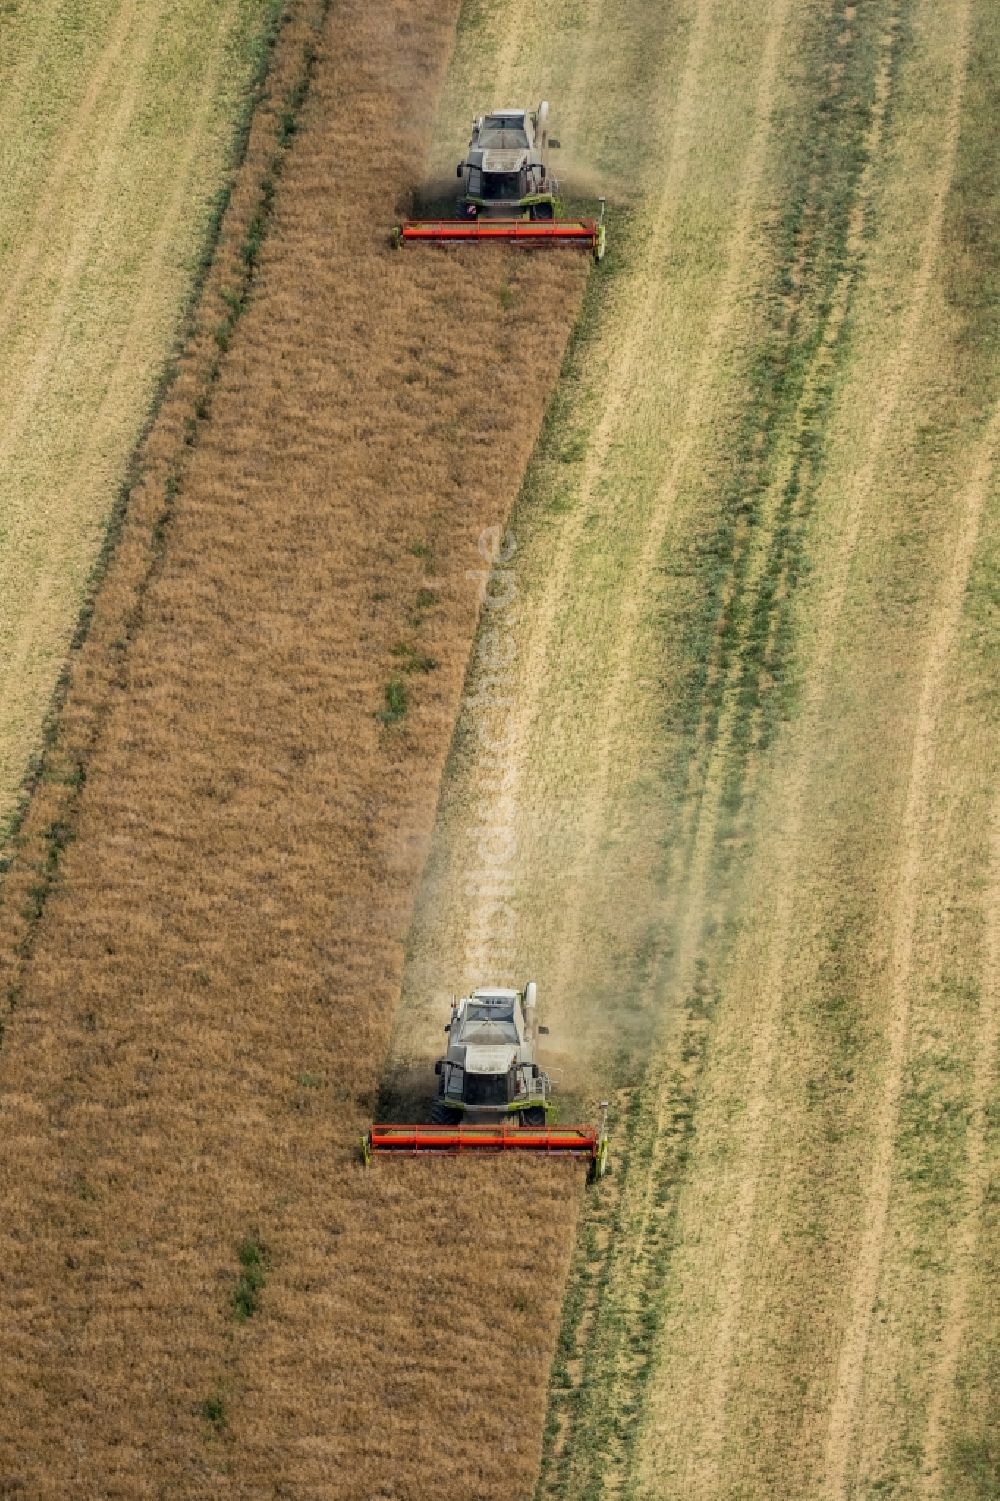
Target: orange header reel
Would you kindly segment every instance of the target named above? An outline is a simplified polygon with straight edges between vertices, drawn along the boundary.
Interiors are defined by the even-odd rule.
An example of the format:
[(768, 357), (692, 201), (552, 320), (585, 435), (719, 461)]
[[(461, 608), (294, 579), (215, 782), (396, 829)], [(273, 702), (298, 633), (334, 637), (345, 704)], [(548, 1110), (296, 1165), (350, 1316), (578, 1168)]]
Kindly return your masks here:
[(602, 220), (554, 220), (508, 219), (484, 217), (464, 219), (406, 220), (393, 230), (393, 243), (398, 246), (412, 242), (509, 242), (526, 246), (555, 245), (579, 246), (590, 249), (595, 261), (601, 261), (605, 252), (605, 226)]
[(503, 1121), (496, 1124), (455, 1125), (451, 1126), (382, 1124), (373, 1126), (362, 1142), (363, 1159), (368, 1164), (372, 1156), (389, 1153), (409, 1155), (427, 1154), (452, 1155), (516, 1152), (581, 1159), (587, 1161), (589, 1179), (595, 1180), (603, 1176), (607, 1169), (607, 1135), (604, 1123), (599, 1127), (569, 1127), (549, 1126), (533, 1128)]

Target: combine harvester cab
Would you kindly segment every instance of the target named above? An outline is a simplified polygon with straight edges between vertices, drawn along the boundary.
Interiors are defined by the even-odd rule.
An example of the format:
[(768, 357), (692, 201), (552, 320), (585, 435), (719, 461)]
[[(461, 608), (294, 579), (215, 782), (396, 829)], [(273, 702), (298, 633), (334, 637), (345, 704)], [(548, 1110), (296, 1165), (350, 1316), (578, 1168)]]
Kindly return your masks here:
[(466, 159), (456, 167), (462, 186), (456, 219), (407, 220), (393, 230), (393, 244), (400, 246), (408, 242), (456, 242), (500, 240), (527, 246), (564, 245), (589, 247), (596, 262), (602, 260), (605, 249), (604, 201), (599, 219), (565, 220), (559, 218), (558, 182), (548, 167), (548, 154), (561, 144), (548, 135), (548, 102), (542, 101), (534, 113), (519, 109), (498, 110), (474, 120)]
[(532, 981), (521, 991), (488, 986), (453, 1002), (446, 1053), (435, 1064), (438, 1087), (432, 1110), (432, 1124), (375, 1124), (361, 1145), (366, 1164), (374, 1154), (393, 1153), (459, 1154), (515, 1151), (588, 1160), (590, 1179), (600, 1178), (607, 1170), (607, 1107), (603, 1103), (600, 1126), (557, 1126), (550, 1079), (535, 1060), (536, 1039), (547, 1030), (537, 1024), (536, 987)]
[(555, 1118), (550, 1081), (535, 1059), (537, 1037), (543, 1030), (537, 1023), (536, 987), (532, 981), (521, 991), (489, 987), (453, 1002), (446, 1054), (434, 1064), (439, 1086), (432, 1113), (435, 1124), (497, 1124), (512, 1117), (514, 1124), (538, 1127)]

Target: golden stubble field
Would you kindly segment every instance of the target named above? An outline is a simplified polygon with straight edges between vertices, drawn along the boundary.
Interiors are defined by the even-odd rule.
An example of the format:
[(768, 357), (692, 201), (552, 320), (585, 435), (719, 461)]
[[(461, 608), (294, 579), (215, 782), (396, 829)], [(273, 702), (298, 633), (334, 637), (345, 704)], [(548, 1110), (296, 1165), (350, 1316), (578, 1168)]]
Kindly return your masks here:
[[(429, 1169), (361, 1171), (356, 1142), (375, 1105), (416, 872), (422, 861), (492, 542), (529, 456), (588, 271), (585, 257), (410, 256), (389, 251), (387, 229), (419, 174), (455, 21), (454, 4), (381, 3), (300, 6), (278, 42), (269, 126), (288, 142), (278, 173), (265, 142), (254, 139), (209, 304), (240, 315), (201, 329), (195, 357), (150, 436), (119, 549), (96, 602), (92, 632), (75, 658), (60, 729), (4, 890), (5, 968), (10, 988), (0, 1072), (3, 1101), (2, 1464), (10, 1485), (40, 1496), (355, 1494), (431, 1495), (440, 1479), (431, 1458), (447, 1448), (460, 1490), (498, 1496), (531, 1486), (562, 1289), (581, 1175), (541, 1164), (453, 1167), (446, 1198)], [(254, 191), (270, 206), (270, 232), (253, 259), (249, 301), (239, 291), (256, 215)], [(493, 1392), (498, 1353), (516, 1363), (518, 1384), (501, 1404)], [(286, 116), (304, 66), (312, 82), (300, 119)], [(341, 184), (339, 165), (377, 160), (378, 169)]]
[(0, 395), (0, 835), (6, 835), (79, 614), (119, 488), (183, 321), (219, 193), (226, 182), (275, 9), (272, 0), (148, 0), (95, 0), (81, 7), (37, 0), (4, 7), (0, 22)]

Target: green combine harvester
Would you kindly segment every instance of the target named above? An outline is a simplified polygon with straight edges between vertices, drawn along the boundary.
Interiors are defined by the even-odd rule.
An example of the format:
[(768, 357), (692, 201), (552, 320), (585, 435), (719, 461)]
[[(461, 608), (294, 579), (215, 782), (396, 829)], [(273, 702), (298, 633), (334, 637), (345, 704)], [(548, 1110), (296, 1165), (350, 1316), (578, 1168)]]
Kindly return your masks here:
[(364, 1161), (379, 1153), (452, 1154), (515, 1151), (587, 1160), (590, 1180), (601, 1178), (608, 1169), (607, 1104), (602, 1102), (600, 1125), (558, 1127), (550, 1079), (535, 1059), (537, 1039), (548, 1030), (538, 1025), (536, 985), (531, 981), (521, 991), (489, 985), (453, 1002), (446, 1053), (434, 1064), (438, 1083), (430, 1125), (376, 1124), (362, 1141)]
[(599, 219), (569, 220), (560, 219), (559, 185), (549, 166), (548, 155), (561, 144), (548, 134), (549, 104), (543, 100), (534, 113), (521, 109), (501, 109), (474, 120), (465, 159), (456, 168), (462, 187), (455, 219), (407, 220), (392, 231), (396, 246), (413, 241), (461, 242), (491, 240), (508, 241), (526, 246), (553, 245), (583, 246), (590, 249), (596, 262), (605, 254), (604, 203)]

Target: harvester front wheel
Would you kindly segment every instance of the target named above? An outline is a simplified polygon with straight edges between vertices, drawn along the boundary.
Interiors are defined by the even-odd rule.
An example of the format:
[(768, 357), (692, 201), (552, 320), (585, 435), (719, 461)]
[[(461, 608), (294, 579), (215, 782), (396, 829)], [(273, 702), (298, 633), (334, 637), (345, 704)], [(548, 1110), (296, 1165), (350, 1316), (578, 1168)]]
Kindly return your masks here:
[(536, 1128), (545, 1126), (546, 1120), (544, 1106), (535, 1106), (523, 1110), (519, 1113), (521, 1126)]
[(447, 1105), (442, 1099), (438, 1098), (434, 1102), (432, 1109), (432, 1124), (451, 1126), (460, 1123), (462, 1116), (462, 1112)]

